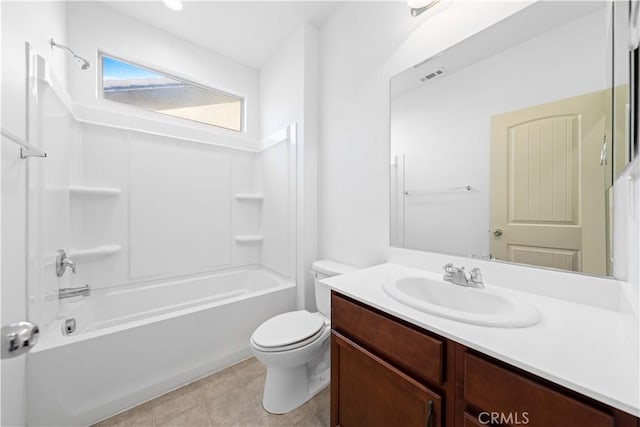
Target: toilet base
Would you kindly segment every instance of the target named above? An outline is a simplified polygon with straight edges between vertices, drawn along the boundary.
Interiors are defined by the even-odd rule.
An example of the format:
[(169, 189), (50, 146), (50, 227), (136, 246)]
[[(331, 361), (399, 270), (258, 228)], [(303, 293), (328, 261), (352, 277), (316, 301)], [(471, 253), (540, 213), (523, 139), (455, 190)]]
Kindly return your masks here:
[(306, 364), (295, 368), (286, 368), (270, 367), (267, 372), (263, 397), (263, 406), (266, 411), (273, 414), (283, 414), (289, 412), (303, 404), (321, 391), (329, 384), (330, 374), (329, 369), (316, 375), (309, 376)]

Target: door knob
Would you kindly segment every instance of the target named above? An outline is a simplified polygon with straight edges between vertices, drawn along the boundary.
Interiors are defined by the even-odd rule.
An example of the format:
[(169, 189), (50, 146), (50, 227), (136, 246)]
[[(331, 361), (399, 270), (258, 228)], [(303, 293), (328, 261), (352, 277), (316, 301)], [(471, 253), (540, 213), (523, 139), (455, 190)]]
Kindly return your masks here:
[(606, 136), (604, 141), (603, 139), (603, 143), (600, 154), (600, 165), (603, 166), (607, 165), (607, 149)]
[(503, 235), (503, 233), (502, 229), (498, 228), (496, 228), (493, 233), (495, 235), (493, 236), (499, 237)]
[(1, 358), (3, 359), (15, 357), (25, 353), (28, 351), (37, 343), (39, 335), (39, 330), (38, 326), (30, 322), (22, 321), (3, 326), (0, 333), (1, 343)]

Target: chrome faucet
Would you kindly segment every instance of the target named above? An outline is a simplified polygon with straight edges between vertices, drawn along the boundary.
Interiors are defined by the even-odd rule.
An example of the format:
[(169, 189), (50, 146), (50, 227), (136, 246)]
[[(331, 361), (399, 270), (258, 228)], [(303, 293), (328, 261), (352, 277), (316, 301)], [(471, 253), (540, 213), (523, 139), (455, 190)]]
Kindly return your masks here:
[(67, 268), (71, 268), (72, 271), (75, 275), (76, 271), (76, 263), (67, 257), (67, 255), (64, 249), (59, 249), (56, 253), (56, 273), (58, 277), (61, 277), (65, 272)]
[(459, 268), (454, 266), (451, 262), (443, 266), (445, 273), (443, 279), (457, 285), (481, 289), (484, 288), (484, 285), (481, 272), (479, 268), (474, 268), (467, 274), (464, 267)]
[(59, 289), (58, 294), (58, 298), (60, 299), (73, 298), (71, 297), (81, 296), (85, 297), (90, 295), (91, 291), (89, 285), (84, 285), (86, 286), (71, 288), (65, 288)]

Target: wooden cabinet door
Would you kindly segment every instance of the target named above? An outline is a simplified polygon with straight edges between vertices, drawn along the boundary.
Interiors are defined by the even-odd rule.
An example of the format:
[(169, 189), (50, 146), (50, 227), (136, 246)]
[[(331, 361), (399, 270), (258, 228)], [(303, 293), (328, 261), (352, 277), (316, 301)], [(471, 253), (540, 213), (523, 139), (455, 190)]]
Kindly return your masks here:
[(440, 396), (405, 374), (351, 341), (333, 331), (331, 341), (331, 425), (345, 427), (387, 427), (392, 426), (413, 427), (441, 427), (441, 400)]

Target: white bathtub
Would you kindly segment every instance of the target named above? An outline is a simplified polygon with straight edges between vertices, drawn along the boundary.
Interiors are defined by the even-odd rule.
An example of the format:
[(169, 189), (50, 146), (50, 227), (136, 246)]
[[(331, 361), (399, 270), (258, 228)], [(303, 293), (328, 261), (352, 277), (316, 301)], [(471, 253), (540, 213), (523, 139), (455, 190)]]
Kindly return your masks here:
[[(89, 298), (79, 298), (67, 304), (61, 313), (43, 334), (40, 341), (28, 356), (28, 422), (30, 426), (65, 426), (88, 425), (236, 362), (250, 355), (248, 344), (250, 336), (259, 324), (274, 315), (295, 309), (295, 284), (263, 269), (251, 268), (159, 284), (129, 286), (94, 292)], [(77, 331), (69, 336), (62, 333), (64, 320), (74, 318), (77, 324)]]

